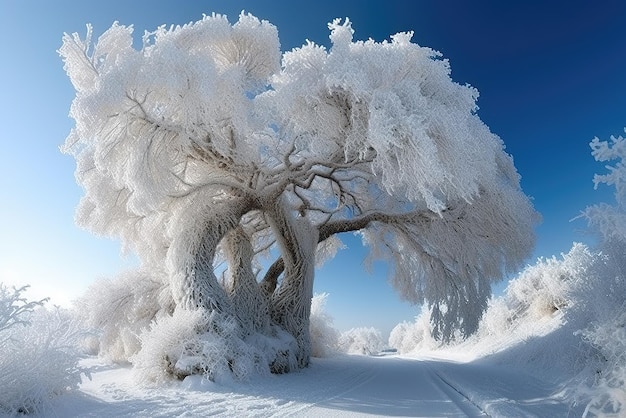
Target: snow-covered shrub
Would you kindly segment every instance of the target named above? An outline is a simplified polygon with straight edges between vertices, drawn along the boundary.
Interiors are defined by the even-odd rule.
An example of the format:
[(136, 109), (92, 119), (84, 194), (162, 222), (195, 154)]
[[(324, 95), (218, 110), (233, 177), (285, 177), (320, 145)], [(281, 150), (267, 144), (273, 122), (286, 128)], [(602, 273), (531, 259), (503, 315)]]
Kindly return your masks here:
[[(142, 348), (129, 360), (134, 364), (137, 380), (146, 383), (161, 383), (174, 377), (182, 379), (190, 375), (201, 375), (212, 381), (247, 380), (255, 375), (265, 375), (270, 373), (270, 366), (273, 370), (295, 366), (295, 339), (277, 327), (271, 327), (270, 335), (256, 334), (245, 336), (235, 318), (214, 311), (209, 314), (202, 310), (189, 310), (178, 308), (170, 315), (163, 316), (156, 320), (139, 337)], [(283, 366), (271, 364), (275, 362), (285, 362)]]
[(440, 343), (434, 339), (431, 333), (430, 310), (424, 307), (420, 315), (416, 317), (414, 322), (409, 322), (405, 321), (395, 326), (392, 330), (389, 337), (389, 346), (395, 348), (401, 354), (405, 354), (426, 349), (430, 350), (440, 345)]
[(339, 339), (339, 331), (333, 327), (333, 318), (325, 311), (325, 306), (328, 295), (327, 293), (313, 295), (311, 307), (310, 326), (309, 324), (312, 346), (312, 357), (327, 357), (337, 352)]
[(585, 416), (619, 416), (626, 408), (626, 303), (621, 311), (616, 313), (610, 321), (602, 323), (598, 323), (582, 332), (583, 337), (600, 350), (604, 358), (604, 366), (598, 373), (598, 378), (591, 390), (583, 390), (583, 394), (592, 399), (588, 402), (585, 412)]
[(168, 311), (171, 306), (171, 297), (169, 289), (159, 277), (155, 277), (142, 270), (130, 270), (122, 273), (113, 279), (100, 279), (90, 286), (84, 296), (77, 301), (77, 306), (87, 327), (91, 328), (98, 337), (97, 344), (92, 337), (87, 337), (85, 343), (89, 345), (92, 350), (98, 350), (101, 356), (113, 362), (128, 362), (130, 357), (139, 351), (140, 347), (139, 334), (150, 325), (160, 311)]
[(0, 415), (9, 414), (43, 412), (51, 398), (76, 388), (80, 382), (81, 370), (78, 366), (79, 353), (78, 348), (82, 332), (75, 317), (67, 311), (57, 308), (47, 309), (41, 306), (41, 302), (29, 302), (20, 295), (25, 288), (9, 289), (0, 283), (0, 389)]
[[(131, 362), (137, 367), (137, 377), (147, 382), (159, 383), (174, 376), (181, 378), (189, 374), (201, 374), (212, 380), (226, 379), (230, 375), (244, 380), (255, 374), (265, 374), (270, 368), (273, 372), (294, 369), (293, 353), (297, 351), (293, 337), (274, 325), (265, 333), (244, 334), (234, 318), (213, 313), (210, 317), (197, 311), (181, 309), (173, 310), (168, 287), (159, 279), (138, 270), (123, 273), (113, 280), (98, 280), (77, 303), (87, 325), (97, 336), (97, 341), (90, 335), (83, 342), (86, 351), (97, 352), (106, 359), (116, 362)], [(328, 356), (337, 350), (338, 332), (332, 325), (332, 319), (326, 312), (324, 307), (327, 294), (313, 297), (310, 325), (314, 356)], [(219, 332), (206, 332), (218, 328)]]
[(339, 338), (339, 345), (340, 351), (350, 354), (354, 354), (373, 355), (377, 354), (385, 348), (380, 331), (372, 327), (359, 327), (357, 328), (353, 328), (341, 334)]
[(626, 241), (618, 240), (613, 236), (604, 240), (600, 246), (602, 251), (595, 267), (595, 280), (590, 281), (579, 297), (586, 298), (588, 315), (586, 322), (582, 323), (577, 334), (587, 343), (597, 351), (599, 359), (594, 363), (594, 369), (589, 371), (587, 385), (579, 387), (579, 394), (583, 400), (588, 400), (585, 416), (622, 416), (626, 410)]
[(601, 360), (597, 349), (582, 339), (576, 332), (585, 327), (595, 319), (591, 300), (596, 292), (601, 291), (597, 287), (600, 277), (597, 271), (604, 258), (581, 243), (574, 243), (570, 251), (558, 258), (539, 259), (535, 265), (528, 266), (510, 283), (502, 296), (491, 301), (482, 319), (477, 333), (470, 343), (477, 344), (479, 352), (485, 355), (493, 354), (499, 362), (517, 364), (548, 379), (558, 376), (568, 376), (577, 381), (586, 380)]
[(573, 307), (577, 304), (584, 304), (584, 300), (580, 300), (579, 295), (586, 285), (597, 257), (587, 246), (575, 242), (568, 254), (562, 254), (561, 259), (554, 257), (546, 259), (540, 258), (535, 265), (529, 266), (510, 282), (503, 296), (490, 304), (482, 319), (479, 330), (480, 336), (484, 337), (491, 334), (503, 334), (537, 321), (546, 321), (560, 314), (564, 309)]
[[(182, 378), (195, 372), (191, 368), (196, 367), (202, 370), (202, 374), (208, 373), (219, 374), (227, 365), (227, 361), (224, 357), (227, 349), (222, 341), (218, 339), (202, 339), (200, 335), (208, 328), (210, 320), (202, 310), (194, 310), (176, 309), (172, 316), (165, 316), (154, 322), (139, 336), (141, 343), (141, 348), (131, 359), (135, 367), (135, 371), (141, 381), (159, 383), (168, 379), (173, 375)], [(206, 359), (200, 358), (204, 354), (208, 354)]]
[[(477, 334), (477, 339), (501, 336), (510, 332), (513, 325), (511, 310), (504, 296), (501, 297), (493, 298), (489, 301), (488, 306), (481, 320)], [(520, 319), (519, 315), (517, 318)]]
[[(571, 327), (574, 323), (585, 326), (590, 314), (583, 313), (587, 303), (590, 276), (599, 256), (583, 244), (575, 243), (569, 253), (563, 254), (561, 258), (552, 257), (539, 259), (536, 264), (526, 267), (515, 279), (511, 280), (504, 294), (500, 297), (491, 299), (474, 335), (469, 338), (467, 344), (473, 344), (480, 341), (484, 350), (489, 345), (491, 349), (497, 351), (499, 347), (509, 343), (514, 339), (518, 341), (544, 334), (565, 322), (564, 311), (569, 309), (567, 320)], [(395, 327), (390, 335), (389, 344), (401, 353), (433, 350), (441, 345), (431, 336), (432, 324), (429, 319), (430, 314), (426, 309), (411, 323), (401, 323)], [(554, 367), (553, 361), (562, 362), (562, 366), (570, 370), (574, 366), (572, 362), (579, 363), (572, 358), (561, 356), (553, 350), (548, 351), (560, 358), (545, 361)], [(445, 345), (450, 347), (464, 343), (462, 338), (454, 338)], [(580, 345), (578, 339), (572, 336), (566, 336), (573, 344)], [(533, 361), (544, 359), (540, 353), (532, 355)], [(579, 328), (567, 328), (572, 333)]]

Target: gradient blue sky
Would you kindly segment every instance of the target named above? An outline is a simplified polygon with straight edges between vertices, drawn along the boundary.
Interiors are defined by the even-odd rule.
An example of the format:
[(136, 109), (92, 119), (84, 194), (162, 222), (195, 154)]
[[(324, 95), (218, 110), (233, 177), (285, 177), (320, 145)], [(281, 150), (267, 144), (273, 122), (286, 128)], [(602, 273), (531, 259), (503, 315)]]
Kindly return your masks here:
[[(82, 193), (73, 180), (74, 160), (57, 151), (74, 123), (67, 116), (74, 93), (57, 53), (63, 32), (85, 33), (85, 23), (92, 23), (97, 37), (115, 21), (134, 25), (137, 36), (162, 24), (183, 24), (214, 12), (226, 14), (234, 22), (242, 8), (277, 25), (283, 51), (302, 45), (307, 38), (322, 45), (329, 45), (327, 23), (336, 17), (351, 17), (356, 38), (382, 40), (399, 31), (414, 30), (414, 41), (442, 52), (451, 62), (453, 80), (471, 84), (480, 91), (479, 116), (504, 141), (522, 177), (522, 186), (543, 216), (533, 258), (567, 252), (573, 241), (591, 242), (583, 221), (569, 221), (588, 205), (600, 201), (612, 201), (611, 189), (593, 190), (592, 176), (604, 168), (591, 157), (588, 144), (595, 135), (605, 140), (612, 134), (621, 134), (626, 123), (626, 30), (626, 1), (535, 0), (514, 1), (413, 0), (355, 1), (341, 0), (308, 2), (267, 0), (231, 1), (134, 1), (0, 0), (0, 98), (0, 281), (10, 284), (32, 284), (32, 296), (52, 296), (55, 303), (66, 303), (84, 291), (97, 277), (112, 276), (133, 263), (132, 258), (121, 258), (118, 242), (96, 237), (74, 226), (73, 211)], [(329, 293), (328, 308), (338, 327), (375, 326), (386, 332), (398, 321), (411, 320), (419, 310), (401, 302), (386, 282), (384, 265), (377, 265), (371, 276), (362, 269), (363, 250), (353, 238), (348, 239), (349, 248), (317, 273), (315, 291)]]

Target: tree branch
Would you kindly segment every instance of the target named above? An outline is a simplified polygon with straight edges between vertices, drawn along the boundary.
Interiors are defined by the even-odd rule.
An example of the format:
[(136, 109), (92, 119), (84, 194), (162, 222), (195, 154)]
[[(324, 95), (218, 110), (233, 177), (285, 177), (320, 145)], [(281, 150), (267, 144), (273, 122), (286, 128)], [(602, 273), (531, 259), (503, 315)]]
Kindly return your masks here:
[[(353, 219), (327, 222), (319, 227), (319, 233), (318, 244), (336, 234), (346, 232), (357, 231), (367, 227), (373, 222), (380, 222), (388, 224), (393, 224), (413, 222), (431, 222), (440, 216), (428, 210), (412, 212), (401, 214), (387, 214), (379, 212), (372, 212)], [(278, 279), (283, 272), (284, 268), (284, 262), (281, 256), (269, 267), (260, 285), (265, 295), (271, 295), (277, 287)]]

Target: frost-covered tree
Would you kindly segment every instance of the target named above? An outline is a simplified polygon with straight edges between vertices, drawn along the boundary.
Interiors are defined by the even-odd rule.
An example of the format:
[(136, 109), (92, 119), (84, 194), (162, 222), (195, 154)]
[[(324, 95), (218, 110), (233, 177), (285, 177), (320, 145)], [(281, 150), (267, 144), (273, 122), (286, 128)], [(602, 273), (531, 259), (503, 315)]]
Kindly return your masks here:
[(606, 166), (608, 173), (594, 176), (594, 181), (596, 189), (600, 184), (615, 186), (615, 203), (611, 205), (604, 203), (590, 206), (583, 212), (593, 231), (599, 232), (600, 239), (599, 248), (605, 261), (599, 267), (598, 282), (591, 285), (592, 291), (587, 293), (596, 297), (588, 304), (593, 307), (595, 315), (583, 332), (584, 338), (589, 342), (602, 354), (603, 362), (596, 378), (594, 387), (587, 394), (591, 399), (585, 410), (584, 416), (622, 416), (626, 411), (626, 163), (626, 139), (621, 136), (616, 137), (612, 136), (610, 141), (602, 141), (595, 137), (590, 144), (594, 158), (600, 162), (614, 162)]
[[(501, 142), (477, 116), (477, 90), (451, 81), (449, 64), (439, 53), (411, 42), (412, 33), (398, 33), (385, 42), (354, 41), (350, 21), (330, 23), (330, 49), (310, 42), (282, 55), (275, 26), (244, 13), (233, 26), (221, 15), (205, 16), (201, 21), (144, 33), (142, 48), (133, 48), (132, 26), (113, 25), (93, 44), (91, 26), (84, 40), (76, 34), (64, 36), (60, 53), (77, 94), (70, 113), (76, 124), (62, 149), (77, 159), (76, 179), (86, 192), (77, 209), (77, 224), (103, 235), (120, 238), (126, 248), (139, 255), (143, 271), (151, 271), (169, 290), (175, 309), (200, 309), (210, 317), (203, 332), (220, 333), (220, 321), (237, 321), (239, 339), (290, 334), (298, 349), (277, 350), (279, 358), (271, 366), (275, 372), (306, 366), (310, 355), (309, 319), (315, 263), (334, 254), (341, 243), (336, 235), (351, 231), (360, 233), (372, 257), (389, 261), (390, 281), (408, 301), (430, 303), (436, 334), (447, 338), (456, 327), (472, 333), (490, 295), (490, 283), (523, 261), (533, 244), (533, 227), (538, 217), (519, 185), (519, 177)], [(219, 261), (228, 268), (217, 276), (214, 267)], [(161, 310), (172, 314), (172, 304), (164, 303)], [(262, 258), (274, 255), (278, 258), (262, 263)]]

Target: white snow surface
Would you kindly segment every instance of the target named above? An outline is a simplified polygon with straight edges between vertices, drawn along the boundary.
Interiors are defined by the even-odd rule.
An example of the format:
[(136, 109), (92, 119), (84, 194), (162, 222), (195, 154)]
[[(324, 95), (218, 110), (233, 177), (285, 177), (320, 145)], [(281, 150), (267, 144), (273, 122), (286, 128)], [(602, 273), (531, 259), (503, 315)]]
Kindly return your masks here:
[(541, 380), (518, 369), (502, 366), (486, 360), (469, 361), (447, 353), (444, 357), (410, 357), (395, 355), (366, 356), (356, 355), (342, 355), (322, 359), (314, 358), (310, 367), (296, 373), (260, 377), (248, 382), (223, 382), (217, 384), (197, 376), (155, 387), (147, 387), (134, 382), (131, 368), (107, 365), (99, 358), (89, 358), (82, 361), (82, 366), (90, 370), (91, 379), (84, 378), (80, 390), (54, 399), (41, 417), (194, 417), (217, 416), (282, 417), (287, 416), (308, 417), (401, 416), (432, 417), (553, 417), (581, 416), (582, 410), (574, 409), (563, 399), (558, 385)]

